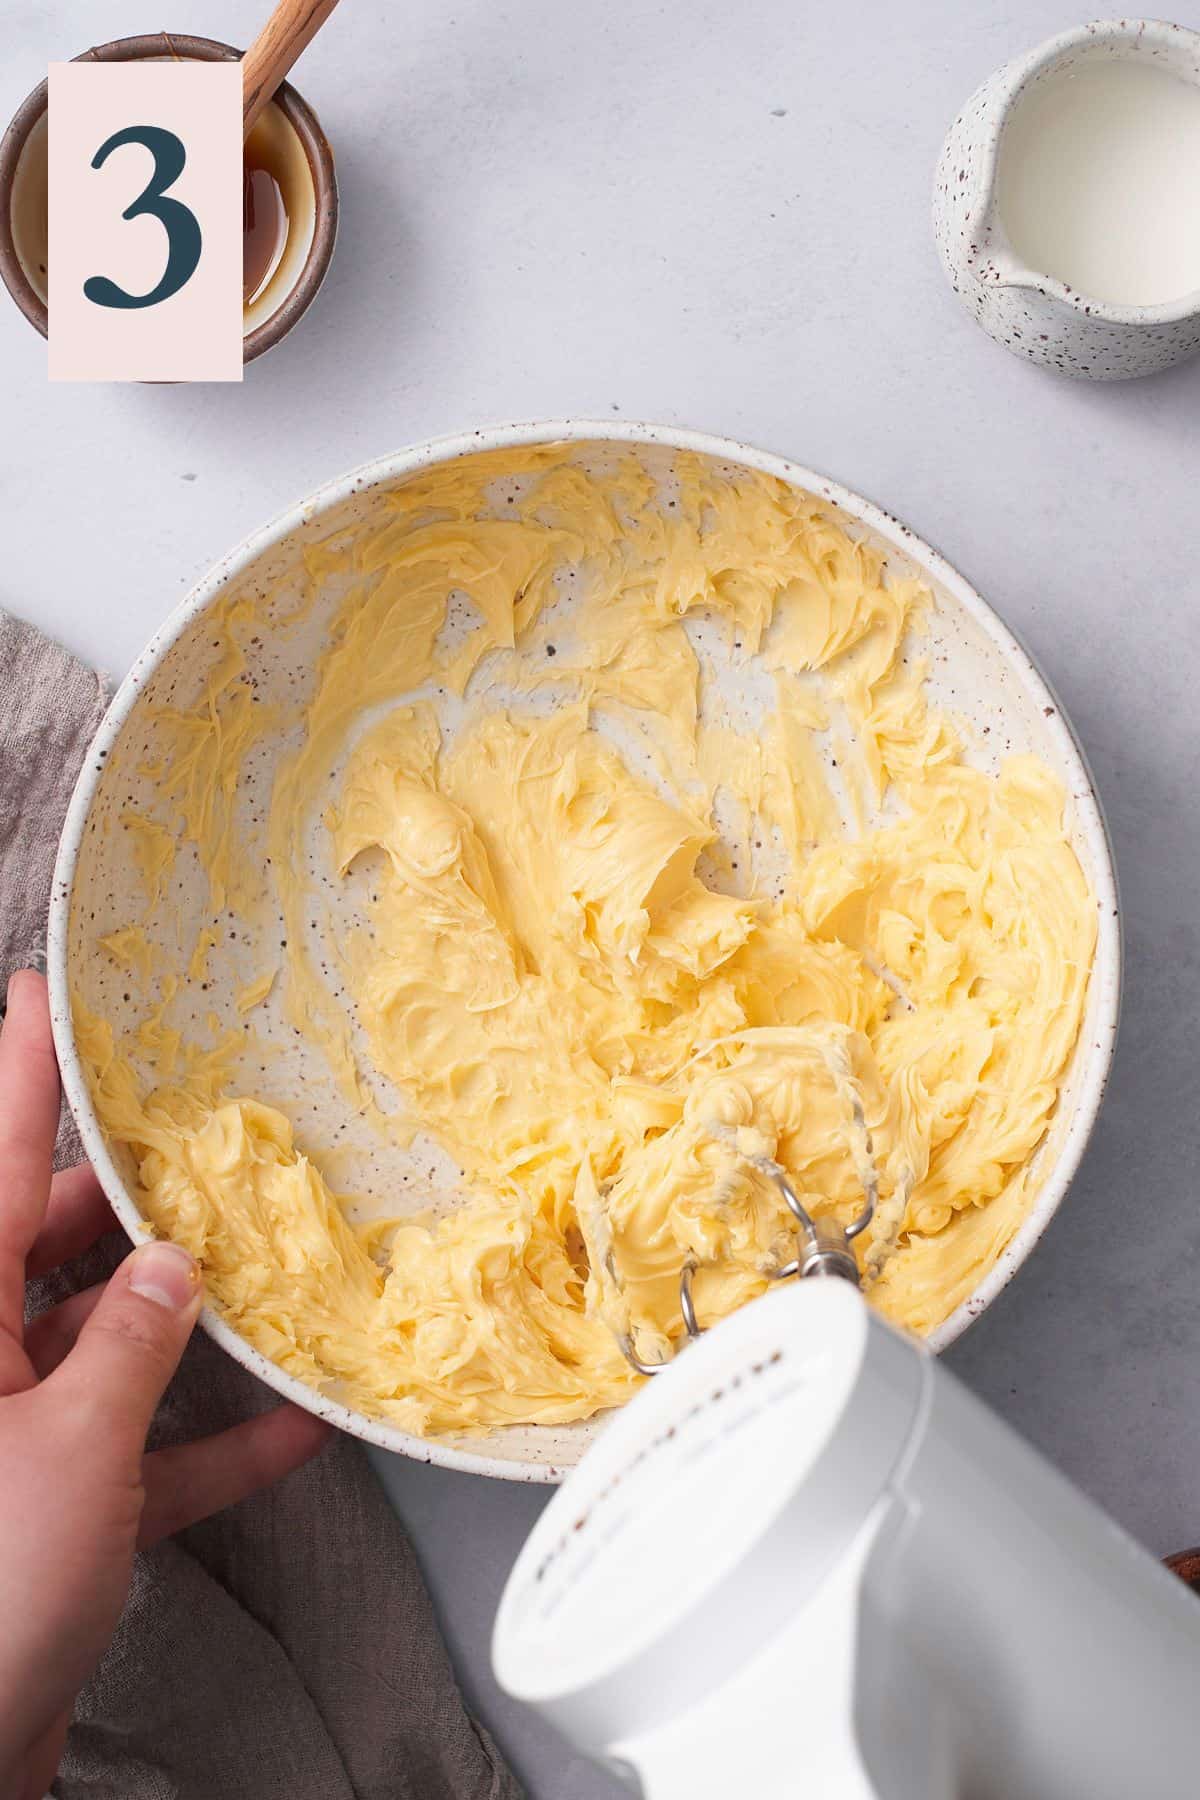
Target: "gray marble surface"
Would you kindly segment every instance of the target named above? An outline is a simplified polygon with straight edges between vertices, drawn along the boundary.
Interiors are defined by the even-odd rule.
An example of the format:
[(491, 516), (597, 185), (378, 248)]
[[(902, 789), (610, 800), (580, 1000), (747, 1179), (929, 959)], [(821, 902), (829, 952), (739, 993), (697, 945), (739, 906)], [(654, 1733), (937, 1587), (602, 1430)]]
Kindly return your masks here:
[[(1192, 1039), (1200, 1003), (1200, 542), (1200, 364), (1122, 388), (1076, 386), (1017, 362), (979, 333), (943, 285), (928, 226), (930, 177), (943, 130), (971, 88), (1010, 54), (1079, 19), (1044, 0), (862, 0), (802, 9), (781, 0), (564, 6), (553, 0), (355, 0), (336, 15), (298, 74), (336, 146), (343, 198), (342, 235), (328, 285), (296, 335), (250, 371), (244, 387), (48, 387), (42, 343), (0, 295), (0, 599), (117, 676), (206, 565), (251, 529), (335, 471), (400, 444), (484, 422), (574, 413), (677, 421), (744, 438), (827, 471), (903, 516), (976, 582), (1044, 663), (1086, 743), (1115, 834), (1128, 928), (1126, 1010), (1114, 1081), (1091, 1150), (1060, 1218), (1012, 1287), (949, 1356), (950, 1365), (1149, 1546), (1161, 1552), (1200, 1541), (1200, 1228), (1196, 1200), (1200, 1065)], [(423, 1556), (466, 1687), (540, 1800), (599, 1800), (615, 1791), (493, 1690), (487, 1671), (487, 1633), (504, 1574), (543, 1495), (395, 1463), (384, 1476)], [(149, 18), (126, 0), (6, 0), (0, 15), (0, 110), (7, 116), (47, 63), (108, 36), (165, 25), (237, 40), (250, 7), (224, 0)]]

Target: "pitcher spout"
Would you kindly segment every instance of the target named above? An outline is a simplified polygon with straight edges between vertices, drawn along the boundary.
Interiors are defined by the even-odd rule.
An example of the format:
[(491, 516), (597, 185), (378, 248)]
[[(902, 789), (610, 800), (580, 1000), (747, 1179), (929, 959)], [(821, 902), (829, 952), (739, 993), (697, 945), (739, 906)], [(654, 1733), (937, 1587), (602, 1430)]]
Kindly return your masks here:
[(976, 278), (998, 288), (1025, 289), (1042, 287), (1046, 278), (1020, 261), (1014, 254), (998, 219), (993, 219), (987, 229), (980, 232), (974, 241), (978, 244), (978, 253), (970, 258), (970, 265)]
[(1025, 288), (1038, 285), (1042, 278), (1015, 254), (1006, 233), (999, 209), (999, 157), (1001, 130), (998, 126), (982, 153), (977, 145), (969, 162), (963, 159), (967, 189), (965, 196), (964, 260), (967, 269), (976, 279), (996, 288)]

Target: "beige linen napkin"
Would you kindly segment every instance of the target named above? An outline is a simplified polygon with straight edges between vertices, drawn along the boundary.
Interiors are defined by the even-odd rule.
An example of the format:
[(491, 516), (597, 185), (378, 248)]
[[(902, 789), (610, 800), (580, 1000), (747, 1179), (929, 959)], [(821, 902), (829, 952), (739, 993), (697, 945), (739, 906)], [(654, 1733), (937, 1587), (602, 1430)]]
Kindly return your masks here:
[[(520, 1791), (489, 1739), (466, 1714), (413, 1552), (355, 1442), (339, 1435), (317, 1459), (275, 1487), (137, 1557), (130, 1599), (112, 1645), (78, 1705), (54, 1793), (63, 1800), (492, 1800), (520, 1800)], [(47, 902), (58, 835), (75, 776), (105, 705), (100, 680), (42, 634), (0, 612), (0, 995), (12, 970), (38, 962), (43, 952)], [(162, 1409), (153, 1441), (165, 1444), (216, 1430), (274, 1404), (274, 1396), (198, 1332)], [(30, 1293), (32, 1312), (109, 1273), (129, 1246), (116, 1236)], [(59, 1141), (59, 1164), (80, 1154), (68, 1119)]]

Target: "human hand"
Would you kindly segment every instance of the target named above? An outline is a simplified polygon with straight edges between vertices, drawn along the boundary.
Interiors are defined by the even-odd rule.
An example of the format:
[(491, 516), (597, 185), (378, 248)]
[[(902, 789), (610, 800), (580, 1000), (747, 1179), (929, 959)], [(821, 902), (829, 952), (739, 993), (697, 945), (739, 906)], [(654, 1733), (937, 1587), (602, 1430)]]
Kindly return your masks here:
[(145, 1441), (154, 1411), (181, 1357), (203, 1302), (200, 1270), (185, 1250), (160, 1241), (135, 1249), (107, 1283), (79, 1292), (24, 1328), (24, 1281), (78, 1255), (117, 1223), (90, 1168), (82, 1166), (51, 1176), (61, 1097), (44, 980), (30, 971), (13, 976), (0, 1044), (0, 1622), (0, 1795), (39, 1800), (53, 1781), (76, 1694), (94, 1668), (115, 1628), (128, 1591), (134, 1552), (270, 1484), (312, 1456), (329, 1434), (326, 1424), (288, 1404), (199, 1442), (146, 1454)]

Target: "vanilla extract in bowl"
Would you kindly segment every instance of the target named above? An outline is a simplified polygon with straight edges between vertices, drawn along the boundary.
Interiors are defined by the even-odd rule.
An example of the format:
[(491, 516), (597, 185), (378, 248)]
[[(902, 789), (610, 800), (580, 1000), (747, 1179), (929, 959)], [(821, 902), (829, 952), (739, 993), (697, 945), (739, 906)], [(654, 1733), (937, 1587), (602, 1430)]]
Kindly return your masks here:
[[(285, 81), (255, 122), (244, 146), (243, 215), (243, 329), (245, 362), (254, 360), (287, 334), (302, 317), (322, 283), (333, 253), (337, 221), (337, 185), (332, 152), (315, 114), (298, 93)], [(49, 328), (49, 287), (47, 167), (48, 157), (48, 83), (44, 81), (26, 97), (0, 141), (0, 278), (31, 325), (45, 338)], [(147, 61), (238, 61), (240, 51), (211, 39), (161, 32), (113, 41), (86, 51), (78, 60), (103, 63)]]
[(243, 303), (246, 332), (266, 321), (293, 286), (311, 247), (315, 226), (315, 196), (310, 165), (299, 137), (280, 109), (271, 103), (255, 122), (244, 147), (243, 218)]
[[(299, 137), (280, 109), (272, 103), (265, 109), (246, 140), (243, 161), (243, 292), (244, 330), (248, 333), (269, 318), (293, 287), (312, 245), (315, 223), (315, 196), (310, 165)], [(47, 135), (45, 117), (31, 134), (14, 183), (12, 218), (14, 243), (32, 288), (44, 304), (48, 301)]]

